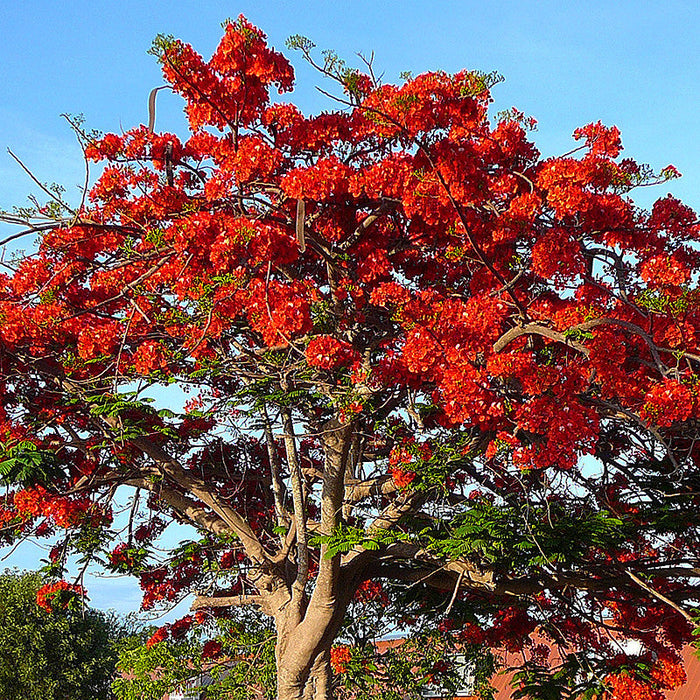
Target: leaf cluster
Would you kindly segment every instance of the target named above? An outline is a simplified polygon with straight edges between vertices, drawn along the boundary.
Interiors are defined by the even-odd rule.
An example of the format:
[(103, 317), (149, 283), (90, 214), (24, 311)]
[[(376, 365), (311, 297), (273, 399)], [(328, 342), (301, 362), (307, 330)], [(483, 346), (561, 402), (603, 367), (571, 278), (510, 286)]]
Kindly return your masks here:
[(474, 559), (491, 564), (512, 572), (550, 565), (560, 565), (574, 567), (580, 566), (588, 553), (595, 549), (606, 550), (618, 546), (624, 541), (627, 527), (624, 521), (605, 511), (587, 511), (573, 512), (551, 504), (547, 506), (533, 505), (518, 507), (492, 503), (485, 498), (474, 502), (453, 524), (447, 533), (424, 531), (421, 536), (426, 539), (428, 549), (448, 559)]
[(26, 487), (38, 484), (44, 485), (64, 478), (65, 474), (58, 462), (54, 452), (39, 447), (31, 441), (23, 440), (13, 446), (0, 443), (0, 477), (5, 484), (18, 484)]

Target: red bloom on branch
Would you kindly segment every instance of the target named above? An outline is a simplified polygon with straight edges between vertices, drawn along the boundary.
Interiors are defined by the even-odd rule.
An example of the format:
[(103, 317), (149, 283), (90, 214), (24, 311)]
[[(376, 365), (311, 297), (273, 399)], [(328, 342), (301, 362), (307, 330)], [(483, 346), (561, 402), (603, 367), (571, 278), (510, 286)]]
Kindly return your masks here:
[(151, 341), (146, 341), (140, 345), (133, 358), (135, 372), (143, 375), (147, 375), (154, 371), (163, 370), (167, 368), (167, 363), (166, 354), (161, 344)]
[(63, 580), (50, 584), (46, 584), (37, 591), (36, 599), (38, 606), (49, 612), (53, 612), (59, 610), (64, 610), (72, 607), (75, 600), (85, 597), (85, 591), (83, 587), (79, 585), (69, 583)]
[(598, 122), (589, 124), (574, 131), (574, 139), (584, 139), (587, 147), (592, 155), (600, 155), (616, 159), (622, 149), (619, 129), (615, 126), (611, 127), (605, 127), (599, 120)]
[(352, 659), (352, 654), (350, 648), (345, 645), (339, 645), (331, 648), (330, 655), (330, 662), (333, 669), (336, 673), (343, 673), (347, 672), (348, 666)]
[(361, 583), (355, 594), (355, 600), (362, 603), (374, 602), (378, 602), (384, 605), (389, 605), (389, 598), (382, 585), (379, 581), (368, 580)]
[(359, 357), (358, 353), (354, 350), (350, 344), (327, 335), (313, 337), (306, 348), (306, 358), (308, 363), (313, 366), (323, 369), (331, 370), (342, 366), (346, 366), (356, 361)]
[(400, 467), (391, 467), (390, 473), (395, 484), (401, 489), (407, 488), (416, 478), (416, 473), (413, 471), (407, 470)]
[(644, 262), (641, 266), (641, 277), (647, 282), (654, 286), (679, 286), (685, 284), (690, 277), (691, 272), (684, 263), (675, 256), (663, 254), (652, 258)]
[(169, 633), (170, 625), (164, 625), (156, 630), (149, 638), (146, 642), (146, 647), (150, 648), (159, 643), (165, 640), (169, 637)]
[(222, 653), (223, 649), (222, 644), (217, 640), (209, 640), (203, 645), (202, 655), (202, 659), (215, 659), (219, 657)]
[(193, 621), (193, 616), (187, 615), (172, 623), (169, 628), (169, 633), (172, 639), (176, 640), (184, 637), (191, 628)]
[(640, 412), (640, 417), (647, 422), (661, 426), (668, 427), (676, 423), (687, 419), (694, 411), (695, 399), (688, 386), (672, 379), (666, 379), (661, 383), (653, 386), (646, 396), (646, 400)]

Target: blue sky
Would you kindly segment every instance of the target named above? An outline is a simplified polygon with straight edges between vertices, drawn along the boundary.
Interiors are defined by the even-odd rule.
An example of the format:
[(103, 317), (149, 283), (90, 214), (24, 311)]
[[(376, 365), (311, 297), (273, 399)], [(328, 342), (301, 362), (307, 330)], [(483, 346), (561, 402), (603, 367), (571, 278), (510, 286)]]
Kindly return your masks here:
[[(84, 113), (89, 127), (114, 132), (147, 121), (147, 93), (161, 83), (158, 65), (146, 52), (156, 34), (165, 33), (185, 39), (208, 58), (220, 37), (222, 20), (242, 13), (266, 32), (272, 44), (281, 50), (288, 35), (305, 34), (321, 49), (332, 48), (351, 62), (356, 52), (375, 53), (375, 67), (391, 82), (403, 71), (476, 69), (501, 72), (507, 80), (494, 89), (495, 111), (515, 106), (538, 120), (540, 129), (532, 135), (545, 156), (569, 151), (574, 128), (598, 119), (621, 128), (626, 155), (659, 169), (672, 162), (684, 175), (681, 180), (638, 194), (638, 202), (645, 206), (670, 191), (700, 210), (700, 52), (697, 47), (700, 13), (698, 2), (590, 1), (415, 1), (324, 0), (287, 2), (266, 0), (232, 2), (192, 1), (109, 2), (72, 0), (66, 4), (47, 0), (1, 1), (0, 6), (0, 72), (3, 88), (0, 106), (0, 209), (21, 203), (33, 187), (4, 150), (9, 146), (42, 180), (62, 182), (72, 194), (83, 179), (83, 167), (74, 137), (59, 114)], [(306, 113), (333, 108), (313, 87), (321, 81), (293, 54), (299, 87), (294, 98)], [(93, 603), (127, 611), (138, 605), (137, 589), (122, 583), (93, 584)], [(160, 92), (156, 128), (181, 132), (184, 125), (176, 97)], [(26, 547), (22, 556), (4, 562), (30, 566), (46, 553)]]

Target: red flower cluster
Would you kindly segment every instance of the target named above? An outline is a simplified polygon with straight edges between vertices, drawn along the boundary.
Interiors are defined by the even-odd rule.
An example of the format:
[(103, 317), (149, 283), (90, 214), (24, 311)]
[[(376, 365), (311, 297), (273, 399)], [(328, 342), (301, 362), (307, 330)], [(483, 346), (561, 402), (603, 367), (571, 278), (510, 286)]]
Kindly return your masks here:
[(390, 473), (395, 484), (401, 489), (407, 488), (415, 480), (416, 476), (415, 472), (398, 467), (390, 467)]
[(335, 673), (346, 673), (348, 666), (352, 659), (352, 654), (350, 648), (345, 645), (339, 645), (331, 647), (330, 658), (330, 663)]
[(159, 643), (166, 640), (169, 636), (169, 625), (164, 625), (156, 630), (149, 638), (146, 642), (146, 647), (150, 648)]
[(83, 587), (79, 585), (69, 583), (63, 580), (50, 584), (46, 584), (37, 591), (36, 599), (38, 606), (49, 612), (67, 609), (77, 598), (81, 598), (85, 596), (85, 591)]
[(679, 286), (684, 284), (690, 279), (691, 271), (677, 256), (664, 254), (653, 257), (647, 260), (641, 265), (640, 270), (641, 277), (652, 286), (656, 287), (671, 286)]
[(389, 598), (380, 581), (366, 580), (360, 584), (355, 594), (354, 599), (361, 603), (377, 602), (383, 605), (389, 605)]
[(116, 570), (130, 572), (135, 570), (141, 565), (143, 557), (132, 547), (125, 543), (121, 543), (114, 548), (108, 555), (108, 559), (112, 567)]
[(695, 404), (695, 399), (689, 387), (673, 379), (666, 379), (661, 383), (653, 386), (647, 394), (639, 416), (649, 423), (664, 427), (668, 427), (677, 422), (686, 420), (693, 412)]
[(174, 640), (182, 639), (190, 629), (194, 620), (193, 616), (188, 615), (172, 623), (164, 625), (157, 629), (146, 642), (146, 646), (150, 648), (157, 644), (170, 638)]
[(161, 344), (151, 341), (147, 341), (141, 344), (133, 356), (134, 368), (137, 373), (143, 375), (147, 375), (156, 370), (163, 370), (167, 368), (166, 354)]
[(215, 659), (221, 656), (223, 649), (222, 644), (217, 640), (209, 640), (203, 645), (202, 655), (202, 659)]
[(585, 139), (586, 146), (592, 155), (600, 155), (611, 158), (616, 158), (622, 149), (619, 129), (615, 126), (611, 127), (606, 127), (599, 121), (574, 130), (574, 139)]
[(265, 344), (269, 346), (286, 345), (294, 338), (311, 330), (310, 301), (306, 293), (307, 289), (303, 283), (297, 282), (286, 283), (257, 281), (249, 286), (247, 305), (247, 316), (253, 329), (261, 335)]
[(649, 680), (644, 680), (629, 672), (624, 672), (608, 675), (605, 679), (605, 684), (608, 689), (605, 696), (605, 700), (665, 700), (666, 696), (665, 690), (672, 690), (681, 686), (686, 680), (686, 675), (680, 663), (660, 660), (653, 664)]
[(16, 514), (24, 520), (28, 520), (43, 516), (60, 528), (74, 528), (85, 524), (89, 524), (95, 527), (111, 522), (111, 512), (106, 512), (102, 507), (84, 496), (57, 496), (50, 493), (42, 486), (15, 491), (12, 497), (12, 501)]
[(290, 90), (293, 84), (294, 74), (289, 62), (280, 54), (267, 48), (264, 34), (241, 16), (236, 21), (227, 23), (225, 27), (225, 34), (211, 60), (207, 63), (187, 45), (177, 41), (161, 45), (161, 60), (164, 76), (187, 101), (187, 113), (190, 124), (195, 130), (211, 125), (221, 130), (238, 120), (246, 126), (260, 116), (269, 102), (269, 86), (276, 85), (281, 92)]
[(346, 366), (358, 360), (359, 356), (349, 343), (337, 339), (331, 336), (325, 335), (321, 335), (311, 339), (306, 349), (306, 358), (308, 363), (313, 366), (328, 370), (332, 370), (342, 366)]

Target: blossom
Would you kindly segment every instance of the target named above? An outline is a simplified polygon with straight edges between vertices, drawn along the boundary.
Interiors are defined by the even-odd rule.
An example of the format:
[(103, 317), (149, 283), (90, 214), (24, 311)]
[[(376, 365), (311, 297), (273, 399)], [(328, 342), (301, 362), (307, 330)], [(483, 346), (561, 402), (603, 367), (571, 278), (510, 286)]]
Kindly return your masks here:
[(154, 371), (163, 370), (167, 368), (166, 352), (160, 343), (153, 341), (146, 341), (139, 346), (133, 357), (134, 367), (135, 371), (143, 375), (147, 375)]
[(389, 604), (389, 599), (380, 581), (366, 580), (361, 583), (355, 594), (355, 600), (362, 603), (374, 602), (378, 602), (385, 605)]
[(192, 616), (187, 615), (170, 624), (169, 633), (173, 640), (182, 639), (190, 629), (194, 620)]
[(643, 280), (654, 286), (662, 286), (667, 285), (674, 286), (678, 286), (687, 282), (690, 276), (690, 271), (684, 263), (675, 255), (662, 254), (649, 259), (643, 262), (640, 267), (640, 273)]
[(71, 584), (63, 580), (50, 584), (45, 584), (37, 591), (36, 598), (37, 604), (42, 608), (48, 612), (53, 612), (60, 609), (66, 609), (70, 607), (75, 599), (84, 597), (86, 593), (82, 586), (75, 584)]
[(640, 417), (646, 421), (664, 427), (668, 427), (675, 423), (685, 420), (693, 413), (694, 399), (689, 387), (673, 379), (668, 378), (653, 386), (646, 395), (644, 404), (640, 412)]
[(682, 663), (680, 661), (666, 658), (660, 658), (654, 663), (650, 674), (652, 678), (660, 687), (668, 689), (674, 689), (679, 687), (685, 683), (687, 679), (687, 675)]
[(413, 471), (405, 469), (401, 467), (390, 467), (390, 473), (394, 482), (398, 488), (403, 489), (408, 487), (416, 478), (416, 473)]
[(202, 659), (214, 659), (220, 656), (222, 652), (223, 648), (221, 643), (217, 640), (208, 640), (204, 645), (202, 651)]
[(336, 673), (345, 673), (348, 669), (348, 665), (352, 659), (351, 649), (345, 645), (338, 645), (331, 648), (330, 657), (330, 662), (333, 669)]
[(556, 280), (564, 280), (573, 278), (584, 271), (584, 262), (580, 246), (571, 236), (568, 232), (561, 228), (550, 230), (534, 244), (532, 251), (532, 268), (540, 277)]
[(170, 625), (164, 625), (156, 630), (149, 638), (146, 642), (146, 647), (150, 648), (159, 643), (165, 640), (169, 637), (169, 633)]
[(606, 695), (606, 700), (665, 700), (665, 694), (648, 683), (638, 679), (627, 673), (609, 674), (605, 679), (605, 684), (609, 689)]
[(606, 156), (612, 158), (616, 158), (622, 149), (619, 130), (616, 126), (610, 127), (605, 127), (599, 120), (598, 122), (589, 124), (574, 131), (574, 139), (585, 139), (586, 145), (592, 154)]
[(323, 335), (312, 338), (307, 346), (305, 353), (307, 361), (310, 365), (317, 367), (321, 369), (331, 370), (348, 365), (359, 358), (358, 354), (349, 343), (337, 339), (328, 335)]

